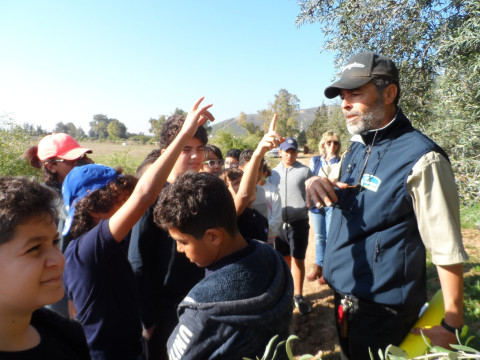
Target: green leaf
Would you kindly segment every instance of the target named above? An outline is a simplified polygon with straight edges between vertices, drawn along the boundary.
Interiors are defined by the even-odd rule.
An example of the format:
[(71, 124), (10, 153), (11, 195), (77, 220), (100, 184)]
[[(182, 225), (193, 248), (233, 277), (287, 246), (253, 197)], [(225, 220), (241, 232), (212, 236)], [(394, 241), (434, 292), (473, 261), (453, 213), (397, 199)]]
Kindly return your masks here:
[(430, 351), (434, 353), (451, 353), (451, 351), (439, 346), (434, 346), (430, 348)]
[[(394, 356), (392, 357), (398, 358), (400, 358), (404, 359), (409, 358), (409, 354), (404, 350), (396, 346), (392, 345), (389, 345), (386, 350), (386, 354), (390, 354), (389, 353)], [(389, 358), (393, 358), (391, 357), (389, 357)]]
[(295, 340), (299, 340), (298, 336), (294, 335), (290, 335), (287, 340), (286, 343), (286, 351), (289, 358), (289, 359), (293, 360), (293, 354), (291, 348), (291, 344), (290, 346), (291, 341)]
[(421, 335), (423, 340), (428, 347), (430, 352), (431, 350), (432, 352), (432, 347), (429, 340), (428, 339), (423, 333), (423, 331), (420, 331), (420, 335)]
[[(273, 355), (271, 359), (272, 360), (274, 360), (275, 359), (278, 352), (278, 351), (283, 344), (285, 344), (286, 341), (282, 341), (278, 343), (276, 347)], [(267, 359), (266, 359), (264, 360), (269, 360)]]
[(448, 353), (448, 359), (451, 360), (457, 360), (459, 358), (459, 354), (452, 352), (453, 353)]
[(480, 352), (477, 350), (467, 346), (463, 345), (460, 345), (454, 344), (450, 346), (457, 351), (462, 351), (475, 354), (480, 354)]
[(262, 358), (262, 360), (266, 360), (271, 351), (279, 336), (280, 335), (275, 335), (269, 342), (265, 350), (264, 354)]
[(301, 360), (306, 360), (313, 359), (314, 357), (314, 356), (309, 354), (305, 354), (303, 355), (298, 359)]
[[(380, 348), (378, 351), (378, 352), (380, 360), (384, 360), (384, 356)], [(371, 360), (374, 360), (375, 359), (372, 352), (371, 348), (369, 346), (368, 351), (369, 349), (369, 353)]]
[(466, 340), (464, 345), (467, 346), (470, 342), (471, 341), (475, 338), (475, 336), (471, 336)]

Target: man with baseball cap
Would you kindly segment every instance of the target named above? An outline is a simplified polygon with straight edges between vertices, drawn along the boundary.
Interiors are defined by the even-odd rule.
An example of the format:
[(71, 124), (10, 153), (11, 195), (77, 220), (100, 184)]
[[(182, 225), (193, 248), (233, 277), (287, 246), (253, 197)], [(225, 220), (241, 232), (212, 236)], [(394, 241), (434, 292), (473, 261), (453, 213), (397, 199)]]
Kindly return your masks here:
[(323, 271), (324, 278), (335, 292), (335, 311), (338, 333), (343, 359), (370, 359), (369, 347), (374, 355), (391, 344), (399, 345), (415, 323), (420, 309), (427, 299), (426, 288), (426, 247), (432, 254), (432, 262), (436, 265), (442, 289), (445, 307), (445, 318), (430, 329), (423, 329), (423, 334), (431, 339), (433, 344), (446, 347), (456, 342), (455, 330), (463, 327), (463, 262), (468, 258), (463, 247), (460, 229), (459, 205), (453, 172), (447, 155), (437, 144), (414, 128), (398, 106), (400, 89), (399, 72), (393, 61), (382, 56), (370, 52), (354, 55), (343, 69), (340, 79), (325, 90), (325, 96), (329, 98), (340, 97), (348, 131), (352, 134), (351, 143), (342, 160), (326, 177), (314, 177), (306, 181), (307, 205), (334, 206), (328, 238)]
[(305, 265), (304, 261), (308, 243), (309, 225), (308, 210), (305, 203), (305, 181), (313, 175), (310, 169), (296, 160), (298, 153), (298, 145), (296, 140), (291, 137), (287, 137), (285, 142), (280, 145), (279, 150), (281, 161), (272, 171), (268, 181), (279, 189), (282, 206), (282, 223), (280, 227), (278, 236), (275, 240), (275, 247), (285, 259), (291, 267), (294, 285), (294, 302), (301, 315), (311, 312), (311, 306), (303, 296), (303, 286), (305, 275)]

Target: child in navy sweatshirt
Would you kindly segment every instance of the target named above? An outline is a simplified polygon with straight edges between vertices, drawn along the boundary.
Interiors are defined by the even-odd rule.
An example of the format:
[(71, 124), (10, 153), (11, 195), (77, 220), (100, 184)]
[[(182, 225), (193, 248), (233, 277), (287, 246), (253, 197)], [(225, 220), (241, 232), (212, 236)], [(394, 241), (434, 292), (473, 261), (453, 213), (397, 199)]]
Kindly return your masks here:
[[(168, 341), (169, 360), (188, 359), (233, 359), (252, 358), (263, 353), (270, 339), (277, 334), (286, 340), (293, 309), (293, 283), (288, 266), (281, 256), (271, 246), (253, 239), (246, 239), (238, 232), (235, 203), (225, 183), (213, 174), (187, 172), (161, 193), (154, 211), (154, 218), (157, 224), (168, 231), (177, 244), (177, 251), (185, 253), (189, 260), (206, 269), (207, 276), (193, 288), (179, 306), (179, 322)], [(263, 144), (256, 149), (261, 153), (277, 145), (280, 140), (278, 134), (272, 131), (262, 139)]]

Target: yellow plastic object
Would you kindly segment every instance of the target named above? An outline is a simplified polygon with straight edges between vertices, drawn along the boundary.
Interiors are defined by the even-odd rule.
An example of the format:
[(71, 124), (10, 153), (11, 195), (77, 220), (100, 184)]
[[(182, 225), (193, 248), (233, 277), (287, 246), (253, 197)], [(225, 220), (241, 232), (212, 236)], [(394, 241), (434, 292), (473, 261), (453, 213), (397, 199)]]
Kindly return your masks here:
[[(432, 298), (430, 302), (426, 303), (427, 307), (426, 309), (414, 325), (415, 328), (427, 328), (440, 325), (441, 321), (445, 315), (443, 296), (441, 290), (438, 290)], [(412, 358), (424, 355), (428, 347), (421, 335), (417, 335), (409, 333), (402, 342), (399, 347), (407, 352), (411, 358)]]

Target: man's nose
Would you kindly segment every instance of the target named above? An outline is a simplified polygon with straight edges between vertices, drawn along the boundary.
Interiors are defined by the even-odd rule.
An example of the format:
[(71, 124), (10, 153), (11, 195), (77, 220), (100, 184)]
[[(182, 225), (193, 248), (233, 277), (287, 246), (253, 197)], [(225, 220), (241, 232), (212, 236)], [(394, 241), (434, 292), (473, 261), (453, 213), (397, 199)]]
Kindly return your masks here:
[(346, 97), (345, 96), (342, 100), (341, 107), (343, 110), (347, 110), (348, 111), (352, 109), (352, 106), (348, 98)]

